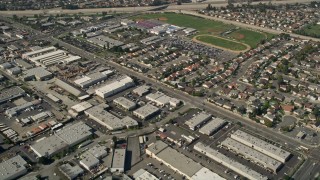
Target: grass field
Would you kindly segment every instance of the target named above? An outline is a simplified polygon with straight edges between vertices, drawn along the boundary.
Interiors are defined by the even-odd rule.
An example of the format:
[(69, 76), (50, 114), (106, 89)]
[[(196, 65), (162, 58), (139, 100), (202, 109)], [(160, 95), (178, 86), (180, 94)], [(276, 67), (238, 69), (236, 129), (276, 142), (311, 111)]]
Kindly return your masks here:
[[(211, 35), (220, 36), (221, 33), (237, 27), (233, 25), (225, 24), (221, 22), (205, 19), (198, 17), (189, 15), (172, 13), (157, 13), (155, 14), (145, 14), (133, 17), (130, 19), (138, 20), (155, 19), (163, 21), (174, 25), (193, 28), (198, 30), (198, 33), (193, 36), (204, 35)], [(242, 28), (235, 31), (228, 35), (227, 36), (232, 39), (241, 43), (236, 43), (231, 41), (225, 40), (210, 36), (203, 36), (197, 37), (197, 40), (217, 46), (218, 46), (232, 50), (243, 50), (247, 48), (242, 43), (249, 45), (250, 47), (254, 48), (260, 43), (262, 39), (268, 39), (274, 35), (271, 34), (258, 32), (247, 29), (242, 29)], [(204, 37), (210, 37), (209, 39), (205, 39)], [(237, 44), (234, 48), (232, 44)]]
[(262, 40), (268, 38), (265, 36), (267, 36), (266, 34), (262, 34), (262, 33), (245, 29), (240, 29), (235, 31), (230, 34), (229, 33), (229, 38), (230, 37), (236, 40), (249, 45), (251, 47), (256, 47), (261, 41)]
[(247, 49), (247, 46), (243, 45), (244, 44), (239, 43), (224, 39), (208, 35), (200, 35), (202, 36), (197, 36), (196, 39), (203, 42), (217, 46), (228, 49), (235, 51), (242, 51)]

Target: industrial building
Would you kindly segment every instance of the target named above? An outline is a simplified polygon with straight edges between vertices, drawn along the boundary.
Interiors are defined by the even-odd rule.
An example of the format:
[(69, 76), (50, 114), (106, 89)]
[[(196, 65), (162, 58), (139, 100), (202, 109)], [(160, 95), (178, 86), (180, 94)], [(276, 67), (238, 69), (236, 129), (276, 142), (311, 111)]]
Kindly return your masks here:
[(87, 88), (103, 81), (109, 78), (113, 73), (113, 71), (107, 70), (102, 72), (97, 72), (90, 74), (86, 76), (81, 77), (81, 78), (74, 81), (74, 83), (81, 87), (82, 88)]
[(160, 109), (150, 104), (146, 104), (146, 105), (141, 107), (134, 111), (133, 112), (134, 115), (140, 119), (145, 120), (150, 118), (160, 112)]
[(23, 72), (23, 76), (22, 76), (24, 81), (27, 81), (35, 79), (39, 81), (42, 81), (50, 79), (53, 77), (53, 74), (45, 69), (46, 68), (41, 67), (37, 67), (35, 68), (29, 69)]
[(71, 107), (68, 111), (73, 117), (75, 117), (83, 113), (84, 113), (84, 111), (92, 107), (92, 104), (88, 103), (90, 102), (85, 101), (83, 102), (82, 102)]
[(22, 72), (20, 68), (18, 67), (12, 67), (14, 68), (7, 69), (7, 72), (12, 75), (17, 75), (21, 73)]
[(5, 89), (0, 92), (0, 103), (1, 103), (17, 98), (25, 95), (25, 91), (21, 88), (17, 86), (13, 86), (15, 87), (12, 87)]
[(124, 45), (124, 43), (120, 41), (113, 39), (103, 35), (98, 35), (100, 36), (97, 36), (90, 38), (87, 39), (88, 42), (98, 45), (101, 47), (105, 47), (109, 49), (111, 49), (111, 48), (120, 46)]
[(213, 134), (213, 133), (217, 131), (223, 126), (227, 123), (226, 121), (220, 118), (213, 118), (213, 120), (212, 120), (201, 128), (199, 130), (200, 133), (205, 134), (209, 136)]
[(107, 154), (106, 148), (105, 146), (97, 145), (95, 145), (95, 146), (89, 149), (88, 152), (95, 156), (96, 158), (100, 159), (106, 156), (107, 156), (108, 152)]
[(21, 105), (17, 106), (11, 108), (6, 110), (5, 113), (7, 116), (12, 117), (16, 116), (22, 111), (33, 106), (37, 105), (41, 103), (41, 101), (37, 100), (31, 102), (27, 102)]
[(65, 127), (59, 131), (56, 132), (55, 135), (66, 142), (69, 146), (73, 146), (82, 142), (89, 138), (92, 135), (91, 128), (83, 122), (80, 121), (76, 123)]
[(100, 163), (99, 159), (95, 157), (95, 156), (88, 152), (85, 152), (80, 156), (81, 160), (79, 162), (83, 167), (89, 171), (90, 171), (99, 165)]
[(247, 178), (251, 180), (266, 180), (269, 178), (268, 177), (261, 174), (242, 164), (234, 160), (215, 150), (208, 146), (205, 146), (203, 143), (199, 142), (196, 145), (195, 143), (194, 150), (195, 150), (210, 158), (220, 164)]
[(32, 145), (30, 147), (33, 151), (38, 157), (51, 157), (56, 154), (69, 147), (71, 147), (84, 141), (90, 137), (92, 135), (91, 128), (81, 121), (74, 124), (65, 127), (58, 131), (53, 135), (46, 138), (43, 138), (37, 141)]
[(48, 93), (47, 96), (49, 99), (56, 103), (61, 103), (62, 102), (61, 99), (60, 99), (52, 94)]
[(200, 112), (200, 113), (195, 115), (194, 117), (184, 123), (192, 130), (195, 130), (212, 118), (212, 115), (210, 114), (208, 114), (204, 112)]
[(126, 151), (126, 149), (114, 149), (113, 154), (111, 169), (111, 172), (120, 172), (120, 173), (124, 172), (125, 168)]
[(191, 177), (192, 180), (207, 180), (211, 179), (216, 180), (226, 180), (217, 174), (208, 169), (209, 168), (204, 167), (202, 168)]
[(68, 163), (61, 165), (59, 168), (60, 172), (61, 172), (70, 180), (72, 180), (78, 177), (78, 176), (83, 174), (84, 172), (84, 171), (81, 167), (77, 165), (73, 165), (73, 166), (69, 163)]
[(154, 44), (158, 42), (163, 41), (161, 40), (163, 39), (158, 36), (152, 36), (141, 40), (140, 42), (144, 44), (145, 45), (149, 45)]
[(141, 97), (142, 96), (143, 96), (149, 93), (151, 88), (149, 87), (151, 86), (143, 85), (141, 86), (140, 86), (133, 90), (133, 93), (136, 94)]
[(157, 106), (161, 106), (162, 107), (169, 104), (174, 107), (180, 106), (178, 105), (182, 102), (181, 101), (175, 98), (172, 98), (168, 96), (163, 93), (158, 91), (158, 92), (150, 94), (146, 96), (146, 99), (155, 103), (156, 103)]
[(49, 158), (62, 151), (67, 148), (67, 143), (62, 140), (56, 136), (54, 134), (53, 136), (45, 137), (38, 140), (32, 145), (31, 144), (30, 149), (39, 157), (47, 157)]
[(118, 106), (119, 106), (124, 109), (129, 111), (135, 109), (137, 105), (136, 103), (132, 101), (127, 99), (128, 98), (123, 97), (119, 97), (115, 99), (114, 98), (113, 103)]
[(3, 180), (7, 180), (16, 179), (21, 176), (27, 173), (27, 169), (26, 166), (28, 163), (19, 155), (18, 155), (0, 163), (0, 179)]
[[(155, 143), (151, 143), (146, 150), (146, 154), (153, 158), (154, 158), (180, 174), (184, 176), (188, 179), (192, 179), (192, 176), (197, 177), (204, 171), (208, 172), (208, 174), (212, 174), (213, 172), (207, 169), (203, 169), (202, 165), (194, 161), (188, 157), (180, 153), (163, 142), (161, 141), (156, 141)], [(219, 176), (214, 173), (215, 175), (213, 176)]]
[(90, 118), (96, 121), (100, 124), (104, 126), (110, 130), (116, 130), (133, 127), (138, 126), (138, 122), (133, 119), (129, 117), (128, 116), (122, 119), (119, 118), (105, 110), (105, 105), (103, 104), (99, 104), (101, 105), (98, 105), (86, 110), (85, 113)]
[(104, 98), (114, 95), (131, 87), (135, 85), (133, 79), (127, 76), (125, 76), (125, 77), (119, 80), (115, 81), (100, 88), (96, 89), (96, 94), (101, 97)]
[(239, 155), (244, 157), (244, 158), (249, 160), (252, 161), (258, 165), (263, 167), (270, 171), (275, 173), (281, 168), (282, 164), (282, 163), (272, 158), (241, 143), (233, 139), (229, 138), (228, 138), (221, 142), (221, 144), (222, 146), (234, 152)]
[(57, 78), (56, 77), (54, 82), (55, 84), (56, 85), (61, 88), (73, 95), (77, 97), (79, 97), (87, 95), (86, 93), (74, 87), (66, 82), (63, 81)]
[(23, 54), (22, 53), (22, 58), (26, 59), (34, 63), (38, 66), (42, 66), (44, 67), (52, 65), (61, 63), (65, 63), (67, 64), (74, 61), (81, 59), (81, 57), (79, 56), (74, 56), (69, 54), (69, 53), (62, 50), (59, 50), (54, 47), (49, 47), (38, 50), (37, 50)]
[(149, 172), (143, 169), (139, 169), (138, 171), (133, 174), (133, 178), (136, 180), (159, 180), (158, 178)]
[(282, 149), (263, 140), (253, 136), (243, 131), (239, 130), (237, 130), (237, 131), (232, 134), (231, 133), (231, 138), (256, 150), (273, 158), (283, 163), (284, 163), (288, 160), (291, 155), (290, 153)]

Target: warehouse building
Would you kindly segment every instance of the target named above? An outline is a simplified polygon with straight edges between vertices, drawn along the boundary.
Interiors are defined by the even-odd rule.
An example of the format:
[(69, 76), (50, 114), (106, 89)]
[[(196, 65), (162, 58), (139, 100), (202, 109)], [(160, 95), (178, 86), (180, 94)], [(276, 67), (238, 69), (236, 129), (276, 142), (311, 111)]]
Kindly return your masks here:
[(17, 98), (25, 95), (25, 91), (21, 88), (17, 86), (16, 86), (9, 88), (5, 89), (0, 92), (0, 103), (1, 103)]
[(56, 85), (61, 88), (73, 95), (77, 97), (85, 96), (86, 94), (86, 93), (74, 87), (66, 82), (63, 81), (57, 78), (56, 77), (54, 82), (55, 84)]
[(81, 87), (82, 88), (87, 88), (103, 81), (109, 78), (113, 73), (113, 71), (107, 70), (106, 71), (100, 72), (96, 72), (83, 77), (74, 81), (74, 83)]
[(76, 165), (72, 165), (69, 163), (68, 163), (61, 165), (59, 168), (60, 172), (61, 172), (70, 180), (72, 180), (76, 178), (84, 173), (84, 171), (80, 166)]
[(199, 142), (196, 145), (195, 143), (194, 150), (195, 150), (210, 158), (220, 164), (247, 178), (251, 180), (266, 180), (269, 178), (267, 177), (236, 161), (213, 149), (208, 146), (205, 146), (203, 143)]
[(103, 98), (105, 98), (116, 94), (129, 88), (134, 86), (135, 84), (132, 78), (125, 76), (125, 77), (119, 80), (115, 81), (100, 88), (99, 88), (95, 91), (97, 95)]
[(209, 179), (216, 180), (225, 180), (225, 179), (221, 177), (217, 174), (208, 169), (209, 168), (204, 167), (202, 168), (190, 178), (193, 180), (211, 180)]
[(227, 123), (226, 121), (220, 118), (215, 118), (201, 128), (199, 130), (200, 133), (205, 134), (209, 136), (216, 132)]
[(124, 109), (129, 111), (135, 109), (137, 105), (136, 103), (132, 101), (127, 99), (128, 98), (121, 97), (119, 97), (115, 99), (114, 98), (113, 103), (118, 106), (119, 106)]
[(124, 45), (124, 43), (120, 41), (113, 39), (103, 35), (98, 35), (100, 36), (96, 36), (91, 38), (86, 39), (88, 40), (88, 42), (101, 46), (99, 47), (107, 47), (105, 48), (111, 49), (111, 48), (120, 46)]
[(94, 120), (100, 124), (104, 126), (110, 130), (118, 130), (122, 129), (127, 128), (138, 126), (138, 122), (133, 119), (129, 117), (128, 116), (122, 119), (119, 118), (105, 110), (105, 106), (104, 104), (100, 104), (100, 105), (95, 106), (85, 111), (85, 114), (90, 118)]
[(80, 121), (76, 123), (65, 127), (59, 131), (56, 132), (55, 135), (66, 142), (69, 146), (73, 146), (82, 142), (89, 138), (92, 135), (91, 128), (87, 125), (81, 121)]
[(126, 151), (126, 149), (114, 149), (113, 154), (111, 169), (111, 172), (120, 172), (120, 173), (124, 172), (125, 168)]
[(38, 66), (42, 66), (44, 67), (56, 64), (65, 63), (67, 64), (78, 60), (82, 58), (79, 56), (74, 56), (69, 54), (69, 53), (62, 50), (59, 50), (54, 47), (47, 47), (49, 48), (45, 48), (38, 50), (26, 53), (22, 55), (22, 58), (29, 60), (34, 63)]
[(85, 110), (86, 110), (92, 107), (92, 104), (88, 103), (90, 102), (85, 101), (83, 102), (82, 102), (71, 107), (72, 108), (68, 110), (69, 114), (70, 114), (74, 117), (78, 117), (76, 116), (83, 114)]
[(158, 92), (150, 94), (146, 96), (146, 99), (155, 103), (156, 103), (157, 106), (161, 106), (162, 107), (166, 105), (170, 105), (174, 107), (176, 107), (180, 105), (181, 101), (177, 99), (173, 98), (170, 97), (161, 92), (158, 91)]
[(88, 152), (95, 156), (96, 158), (100, 159), (106, 156), (107, 156), (108, 152), (107, 154), (106, 148), (105, 146), (97, 145), (95, 145), (95, 146), (89, 149)]
[(47, 157), (49, 158), (62, 151), (67, 148), (67, 143), (62, 140), (56, 136), (54, 134), (53, 136), (45, 137), (40, 139), (30, 146), (30, 149), (39, 157)]
[(42, 48), (37, 49), (39, 48), (36, 49), (36, 50), (22, 54), (22, 58), (24, 59), (28, 59), (34, 57), (35, 57), (48, 53), (53, 52), (57, 50), (55, 47), (51, 46), (52, 47)]
[(234, 152), (239, 155), (244, 157), (244, 158), (254, 162), (255, 163), (260, 166), (261, 166), (274, 173), (278, 173), (276, 172), (281, 168), (282, 164), (282, 163), (266, 155), (247, 146), (233, 139), (229, 138), (228, 138), (221, 142), (221, 144), (222, 146)]
[(25, 70), (31, 69), (33, 66), (25, 61), (21, 59), (16, 59), (15, 62), (18, 66)]
[(149, 87), (151, 86), (143, 85), (141, 86), (140, 86), (132, 91), (134, 92), (132, 93), (139, 95), (141, 97), (149, 93), (151, 88)]
[(0, 179), (3, 180), (7, 180), (16, 179), (21, 176), (27, 173), (27, 169), (26, 166), (28, 163), (19, 155), (16, 156), (11, 158), (7, 160), (0, 163)]
[(284, 163), (288, 160), (291, 155), (290, 153), (261, 139), (260, 139), (249, 134), (240, 130), (237, 130), (237, 131), (232, 134), (231, 133), (231, 138), (256, 150), (273, 158), (283, 163)]
[(151, 143), (146, 150), (146, 154), (153, 158), (161, 162), (173, 170), (184, 176), (188, 179), (192, 179), (192, 177), (198, 178), (199, 174), (206, 172), (209, 174), (214, 174), (213, 177), (218, 176), (218, 175), (207, 169), (203, 169), (202, 165), (196, 162), (172, 148), (168, 146), (168, 145), (161, 141), (156, 141), (155, 143)]
[(51, 157), (69, 147), (71, 147), (84, 141), (90, 137), (92, 135), (91, 128), (81, 121), (74, 124), (65, 127), (56, 132), (55, 133), (55, 134), (46, 138), (43, 138), (37, 141), (32, 145), (30, 147), (33, 151), (38, 157)]
[(204, 112), (200, 112), (200, 113), (195, 115), (194, 117), (184, 123), (192, 130), (195, 130), (205, 123), (212, 118), (212, 115), (210, 114), (208, 114)]
[(90, 171), (99, 165), (100, 163), (99, 158), (98, 160), (95, 156), (88, 152), (83, 152), (85, 153), (81, 154), (79, 163), (80, 163), (81, 167), (82, 166), (89, 171)]
[(61, 99), (60, 99), (52, 94), (48, 93), (47, 96), (49, 99), (56, 103), (61, 103), (62, 102)]
[(12, 117), (16, 116), (22, 111), (33, 106), (37, 105), (41, 103), (41, 101), (37, 100), (31, 102), (27, 102), (21, 105), (17, 106), (14, 107), (6, 110), (5, 113), (7, 115), (10, 117)]
[(139, 169), (138, 171), (133, 174), (133, 178), (136, 180), (159, 180), (158, 178), (149, 172), (143, 169)]
[(12, 67), (14, 68), (7, 69), (7, 72), (12, 75), (17, 75), (21, 73), (22, 72), (20, 68), (18, 67)]
[(159, 113), (160, 111), (160, 109), (150, 104), (145, 104), (147, 105), (143, 106), (138, 109), (134, 111), (133, 112), (134, 115), (140, 119), (145, 120), (146, 120)]
[(53, 74), (45, 69), (46, 68), (41, 67), (37, 67), (35, 68), (29, 69), (23, 72), (23, 80), (26, 81), (32, 80), (35, 79), (39, 81), (42, 81), (50, 79), (53, 77)]
[(146, 45), (149, 45), (154, 44), (158, 42), (163, 41), (161, 40), (163, 39), (158, 36), (152, 36), (141, 40), (140, 42)]

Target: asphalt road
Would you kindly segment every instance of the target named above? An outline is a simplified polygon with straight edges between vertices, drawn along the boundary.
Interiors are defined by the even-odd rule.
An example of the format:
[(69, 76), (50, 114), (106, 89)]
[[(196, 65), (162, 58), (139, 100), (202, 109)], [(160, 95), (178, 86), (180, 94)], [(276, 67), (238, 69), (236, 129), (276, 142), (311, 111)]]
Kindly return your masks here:
[[(84, 9), (70, 10), (58, 8), (53, 9), (39, 10), (35, 10), (13, 11), (0, 11), (0, 15), (5, 16), (10, 16), (14, 15), (21, 16), (32, 16), (35, 14), (46, 14), (50, 15), (59, 14), (78, 14), (76, 13), (92, 14), (104, 12), (112, 12), (123, 13), (143, 11), (149, 11), (155, 8), (157, 8), (153, 6), (147, 6), (143, 7), (132, 7), (110, 8), (102, 8)], [(207, 1), (209, 2), (195, 3), (187, 3), (180, 5), (172, 4), (167, 7), (167, 10), (193, 10), (204, 9), (209, 3), (216, 7), (226, 6), (228, 4), (224, 1), (217, 2)], [(282, 1), (272, 1), (273, 4), (279, 4), (288, 3), (292, 4), (297, 3), (307, 3), (313, 1), (311, 0), (286, 0)], [(251, 4), (256, 4), (261, 2), (254, 2)], [(264, 1), (264, 3), (269, 3), (269, 1)]]

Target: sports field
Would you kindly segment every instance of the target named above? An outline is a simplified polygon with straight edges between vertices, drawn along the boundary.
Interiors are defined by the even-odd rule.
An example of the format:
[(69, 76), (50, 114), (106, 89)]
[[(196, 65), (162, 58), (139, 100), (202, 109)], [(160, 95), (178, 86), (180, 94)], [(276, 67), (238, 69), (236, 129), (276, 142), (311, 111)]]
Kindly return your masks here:
[[(192, 37), (200, 35), (209, 35), (207, 36), (200, 36), (195, 39), (206, 43), (211, 44), (217, 47), (220, 47), (234, 51), (238, 51), (234, 49), (241, 51), (248, 48), (244, 44), (248, 45), (252, 48), (256, 47), (261, 41), (263, 39), (267, 39), (268, 35), (267, 34), (254, 31), (247, 29), (239, 29), (231, 33), (225, 37), (222, 36), (225, 40), (215, 37), (214, 36), (219, 36), (224, 32), (228, 31), (232, 29), (236, 28), (236, 26), (222, 23), (222, 22), (215, 21), (189, 15), (173, 13), (157, 13), (153, 14), (145, 14), (133, 17), (131, 19), (138, 20), (155, 19), (169, 23), (175, 25), (183, 27), (187, 27), (196, 29), (199, 32)], [(204, 38), (205, 37), (210, 37), (209, 40)], [(235, 40), (230, 42), (228, 39)], [(237, 41), (241, 43), (234, 42), (234, 41)], [(215, 35), (211, 36), (210, 35)]]
[(223, 47), (221, 48), (228, 49), (234, 51), (243, 51), (249, 49), (251, 48), (241, 43), (236, 42), (228, 40), (223, 38), (217, 37), (210, 35), (200, 35), (195, 37), (196, 39), (202, 42), (216, 46)]
[(267, 38), (268, 38), (267, 35), (262, 33), (250, 30), (244, 29), (240, 29), (235, 31), (228, 35), (233, 39), (249, 45), (251, 47), (256, 47), (258, 43), (262, 42), (260, 41)]

